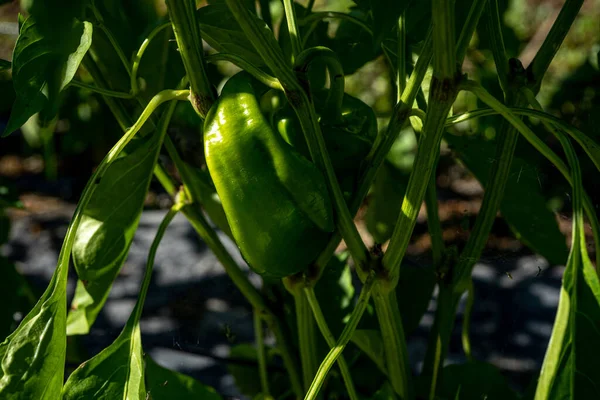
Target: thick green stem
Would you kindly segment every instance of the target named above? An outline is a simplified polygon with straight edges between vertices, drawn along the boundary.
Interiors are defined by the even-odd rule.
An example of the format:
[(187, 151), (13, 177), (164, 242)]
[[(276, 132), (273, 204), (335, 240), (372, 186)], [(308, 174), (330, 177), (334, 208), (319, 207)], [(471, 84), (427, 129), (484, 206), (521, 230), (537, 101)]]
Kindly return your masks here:
[[(320, 305), (311, 286), (304, 289), (305, 295), (312, 310), (313, 314), (321, 333), (325, 339), (330, 349), (333, 349), (336, 345), (334, 336), (329, 329), (326, 319), (322, 312)], [(351, 400), (358, 400), (359, 398), (356, 392), (350, 371), (343, 355), (340, 355), (337, 361), (349, 396)]]
[(457, 86), (454, 79), (441, 81), (433, 77), (431, 87), (429, 105), (422, 136), (421, 136), (413, 168), (402, 204), (401, 211), (386, 253), (383, 258), (383, 266), (389, 275), (389, 291), (393, 290), (397, 283), (400, 271), (400, 264), (406, 251), (416, 220), (419, 210), (424, 199), (426, 190), (439, 153), (439, 148), (443, 134), (446, 119), (457, 94)]
[(369, 302), (374, 282), (374, 274), (370, 274), (367, 278), (361, 292), (357, 303), (340, 337), (322, 362), (312, 383), (304, 399), (305, 400), (314, 400), (317, 396), (323, 384), (330, 369), (342, 353), (355, 331)]
[(430, 181), (426, 190), (425, 200), (427, 215), (427, 225), (431, 241), (432, 257), (434, 266), (438, 266), (442, 261), (445, 245), (444, 246), (443, 234), (439, 217), (438, 208), (438, 203), (436, 185), (436, 176), (435, 171), (431, 175)]
[(474, 32), (477, 26), (486, 4), (488, 0), (473, 0), (468, 15), (456, 44), (456, 59), (458, 64), (462, 64), (468, 47)]
[(388, 292), (385, 287), (383, 288), (376, 284), (372, 293), (385, 351), (386, 365), (388, 373), (388, 378), (397, 394), (404, 400), (408, 400), (414, 397), (410, 385), (410, 369), (406, 345), (406, 341), (396, 297), (396, 292), (393, 290)]
[(433, 73), (436, 78), (442, 80), (451, 79), (455, 76), (457, 68), (456, 57), (455, 22), (454, 2), (446, 0), (432, 0), (432, 15), (433, 37), (433, 45), (434, 57), (433, 61), (434, 69)]
[(316, 350), (316, 342), (315, 321), (311, 312), (309, 303), (307, 298), (303, 291), (298, 291), (294, 296), (297, 326), (299, 342), (300, 356), (303, 374), (303, 381), (305, 390), (308, 390), (318, 368), (318, 364)]
[(297, 24), (297, 19), (295, 13), (294, 0), (283, 0), (284, 7), (286, 20), (291, 43), (293, 60), (299, 55), (302, 50), (300, 33)]
[(179, 50), (190, 84), (190, 101), (197, 114), (202, 118), (206, 116), (213, 102), (214, 98), (212, 87), (208, 79), (205, 62), (203, 58), (203, 48), (200, 30), (195, 14), (195, 0), (167, 0), (168, 13), (172, 24)]

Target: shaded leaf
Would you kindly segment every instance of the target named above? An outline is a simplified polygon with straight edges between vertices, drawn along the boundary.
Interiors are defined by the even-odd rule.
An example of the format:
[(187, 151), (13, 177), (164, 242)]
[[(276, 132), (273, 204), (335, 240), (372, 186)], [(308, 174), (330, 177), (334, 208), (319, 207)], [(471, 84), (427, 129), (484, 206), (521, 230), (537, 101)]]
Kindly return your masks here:
[(439, 395), (441, 399), (452, 400), (469, 400), (473, 399), (502, 400), (509, 400), (518, 398), (506, 381), (498, 369), (490, 364), (479, 362), (456, 365), (450, 365), (443, 368), (441, 376), (441, 380), (439, 388)]
[(13, 400), (22, 399), (44, 399), (53, 400), (59, 398), (63, 380), (66, 345), (65, 327), (66, 323), (66, 285), (68, 266), (68, 258), (61, 253), (58, 266), (48, 287), (34, 307), (23, 320), (17, 329), (0, 344), (0, 358), (1, 362), (0, 381), (0, 398)]
[(146, 366), (145, 373), (146, 385), (149, 400), (196, 399), (217, 400), (222, 398), (215, 390), (186, 375), (170, 370), (159, 365), (149, 357), (145, 357)]
[(69, 377), (63, 389), (63, 400), (78, 399), (138, 399), (142, 400), (146, 398), (143, 373), (143, 357), (139, 325), (135, 319), (130, 317), (127, 324), (120, 335), (111, 345), (103, 350), (96, 356), (80, 365)]
[(8, 70), (12, 68), (12, 63), (9, 61), (2, 59), (0, 59), (0, 71)]
[[(560, 231), (554, 215), (546, 206), (547, 201), (542, 192), (538, 178), (538, 167), (531, 161), (515, 155), (511, 168), (500, 208), (501, 214), (513, 230), (517, 238), (533, 250), (543, 256), (552, 264), (562, 264), (567, 257), (568, 251), (564, 237)], [(453, 135), (446, 135), (445, 139), (458, 157), (464, 162), (466, 166), (485, 187), (495, 155), (495, 143), (484, 139), (479, 135), (475, 137), (461, 137)]]
[(362, 351), (368, 355), (371, 359), (384, 374), (387, 374), (387, 369), (385, 365), (385, 351), (381, 335), (378, 330), (356, 329), (352, 336), (351, 341), (359, 347)]
[(384, 162), (377, 173), (370, 196), (369, 205), (365, 218), (367, 228), (377, 243), (384, 243), (391, 237), (400, 212), (402, 201), (408, 182), (409, 174), (399, 170), (394, 167), (388, 162)]
[(592, 264), (587, 251), (583, 215), (582, 199), (584, 191), (581, 180), (581, 171), (574, 151), (567, 139), (560, 138), (570, 163), (573, 177), (573, 232), (572, 245), (563, 278), (558, 308), (551, 336), (542, 367), (535, 396), (535, 400), (560, 399), (591, 399), (600, 397), (600, 324), (600, 282), (597, 271)]
[(3, 135), (9, 134), (23, 125), (32, 115), (45, 109), (48, 121), (56, 115), (58, 104), (58, 95), (72, 79), (83, 57), (91, 45), (92, 31), (92, 23), (73, 20), (66, 28), (60, 29), (61, 34), (49, 34), (43, 24), (37, 22), (33, 17), (29, 17), (22, 26), (14, 49), (12, 69), (14, 86), (17, 97), (12, 109), (11, 114)]
[(153, 135), (132, 152), (115, 160), (108, 168), (101, 181), (97, 185), (94, 195), (84, 210), (80, 226), (77, 232), (73, 249), (73, 260), (79, 279), (68, 320), (67, 334), (87, 334), (106, 299), (113, 281), (124, 263), (136, 230), (161, 144), (158, 135)]
[[(212, 47), (220, 52), (234, 54), (257, 66), (263, 66), (264, 62), (248, 38), (239, 25), (228, 7), (224, 4), (213, 4), (202, 7), (196, 13), (200, 26), (202, 38)], [(266, 29), (266, 23), (260, 21), (264, 24)]]
[(232, 347), (230, 351), (230, 358), (249, 361), (257, 363), (253, 366), (229, 363), (227, 366), (229, 372), (234, 378), (236, 386), (243, 394), (250, 396), (254, 396), (260, 393), (262, 389), (258, 367), (258, 361), (256, 349), (253, 345), (247, 344), (241, 344)]
[(410, 263), (405, 259), (402, 264), (399, 281), (396, 290), (396, 294), (404, 331), (407, 338), (418, 327), (421, 320), (427, 309), (432, 296), (436, 281), (435, 271), (432, 265), (423, 266)]

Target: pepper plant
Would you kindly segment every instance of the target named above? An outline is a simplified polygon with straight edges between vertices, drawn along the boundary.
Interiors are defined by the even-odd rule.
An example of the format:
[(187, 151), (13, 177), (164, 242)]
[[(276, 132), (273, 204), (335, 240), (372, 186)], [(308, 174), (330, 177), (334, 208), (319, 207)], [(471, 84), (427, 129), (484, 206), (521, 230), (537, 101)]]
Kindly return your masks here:
[[(37, 113), (39, 130), (51, 135), (56, 126), (63, 92), (76, 88), (99, 93), (124, 132), (88, 180), (66, 233), (54, 275), (45, 292), (12, 333), (0, 345), (0, 397), (7, 399), (221, 398), (215, 391), (184, 375), (160, 367), (144, 353), (139, 323), (158, 245), (175, 213), (182, 212), (253, 308), (256, 337), (254, 353), (260, 384), (244, 388), (254, 398), (516, 399), (521, 396), (495, 379), (499, 373), (491, 366), (471, 360), (467, 313), (463, 328), (463, 346), (470, 363), (444, 367), (459, 301), (465, 292), (473, 304), (472, 274), (499, 210), (522, 242), (554, 263), (566, 263), (556, 319), (540, 375), (525, 399), (600, 399), (600, 285), (596, 268), (586, 249), (584, 219), (592, 226), (597, 266), (600, 253), (598, 214), (583, 186), (580, 166), (573, 139), (600, 170), (600, 145), (595, 137), (545, 112), (536, 98), (544, 76), (584, 0), (567, 0), (531, 63), (526, 67), (506, 54), (497, 0), (356, 1), (352, 12), (313, 11), (314, 1), (283, 0), (283, 19), (274, 18), (269, 1), (224, 0), (198, 6), (194, 0), (166, 0), (166, 14), (138, 30), (127, 16), (146, 2), (29, 0), (22, 2), (27, 16), (19, 16), (19, 34), (11, 62), (2, 61), (2, 69), (11, 69), (17, 96), (4, 135), (11, 134)], [(173, 198), (173, 206), (162, 221), (150, 250), (144, 279), (134, 311), (116, 341), (65, 377), (66, 337), (89, 333), (126, 258), (151, 180), (156, 179)], [(439, 219), (435, 177), (442, 141), (453, 147), (455, 156), (486, 186), (482, 205), (464, 248), (445, 246)], [(542, 194), (533, 187), (524, 199), (522, 183), (507, 179), (529, 162), (514, 155), (519, 136), (553, 164), (572, 188), (573, 234), (569, 251)], [(391, 115), (384, 122), (365, 103), (345, 92), (345, 77), (379, 56), (386, 59), (395, 93)], [(386, 174), (386, 160), (401, 130), (410, 126), (418, 136), (417, 154), (397, 205), (384, 196), (398, 184)], [(463, 72), (463, 62), (475, 31), (484, 33), (497, 70), (496, 82), (487, 88)], [(421, 372), (410, 368), (406, 339), (422, 317), (436, 285), (437, 307)], [(433, 267), (411, 270), (403, 260), (422, 204), (426, 206)], [(191, 105), (203, 148), (192, 158), (169, 131), (180, 104)], [(460, 122), (500, 114), (495, 141), (487, 141), (479, 134), (468, 137), (453, 128)], [(219, 239), (217, 228), (231, 237), (252, 270), (263, 277), (263, 289), (257, 289)], [(369, 249), (359, 234), (353, 219), (371, 188), (373, 198), (366, 213), (378, 244)], [(221, 91), (210, 64), (232, 63), (241, 70), (227, 79)], [(453, 107), (461, 91), (476, 96), (479, 106), (455, 115)], [(532, 128), (531, 120), (539, 121), (563, 148), (560, 155)], [(72, 260), (78, 279), (74, 298), (67, 308), (67, 273)], [(268, 349), (263, 337), (267, 329), (275, 339), (275, 348)], [(163, 152), (176, 168), (176, 174), (158, 159)], [(349, 257), (334, 253), (343, 238)], [(534, 216), (544, 228), (531, 230)], [(281, 361), (285, 375), (272, 368)], [(342, 291), (346, 302), (333, 297)], [(352, 285), (352, 273), (361, 283)]]

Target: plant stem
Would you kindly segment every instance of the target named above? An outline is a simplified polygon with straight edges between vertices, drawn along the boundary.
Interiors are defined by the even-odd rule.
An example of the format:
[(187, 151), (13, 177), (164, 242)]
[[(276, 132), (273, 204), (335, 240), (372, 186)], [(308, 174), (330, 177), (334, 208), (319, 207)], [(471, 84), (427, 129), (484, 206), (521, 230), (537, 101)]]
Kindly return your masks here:
[(104, 96), (111, 97), (126, 99), (131, 99), (135, 96), (131, 93), (128, 93), (110, 90), (101, 88), (87, 84), (86, 83), (74, 80), (69, 81), (69, 86), (77, 87), (94, 92), (100, 94)]
[(485, 7), (487, 2), (495, 0), (473, 0), (469, 12), (469, 13), (461, 31), (459, 38), (456, 45), (456, 59), (458, 64), (462, 64), (469, 44)]
[(406, 62), (407, 64), (406, 55), (406, 11), (403, 11), (398, 19), (397, 28), (397, 66), (396, 77), (397, 99), (399, 100), (405, 88), (406, 84)]
[(202, 239), (213, 252), (224, 268), (227, 274), (249, 302), (263, 317), (277, 338), (277, 342), (295, 394), (300, 397), (303, 392), (300, 378), (291, 348), (283, 333), (280, 321), (267, 304), (263, 297), (251, 283), (221, 242), (216, 233), (210, 226), (198, 208), (187, 207), (182, 210)]
[(228, 61), (249, 73), (259, 81), (272, 89), (283, 90), (283, 88), (278, 79), (268, 74), (242, 58), (233, 54), (225, 53), (218, 53), (206, 56), (206, 61), (213, 63), (219, 61)]
[(436, 10), (432, 14), (433, 38), (433, 47), (434, 57), (433, 62), (434, 68), (434, 76), (440, 80), (450, 79), (454, 78), (457, 69), (456, 56), (455, 26), (454, 15), (454, 2), (446, 0), (432, 0), (432, 10)]
[(444, 243), (442, 230), (438, 212), (438, 203), (436, 185), (436, 175), (434, 171), (431, 175), (430, 181), (426, 189), (425, 200), (427, 215), (427, 225), (431, 241), (432, 257), (434, 266), (439, 265), (442, 261), (445, 247)]
[(536, 95), (541, 86), (542, 79), (550, 64), (579, 12), (584, 0), (566, 0), (557, 18), (539, 50), (532, 61), (527, 70), (533, 78), (534, 82), (534, 92)]
[(283, 0), (284, 7), (286, 20), (292, 49), (292, 62), (294, 62), (296, 56), (298, 56), (302, 50), (300, 33), (297, 24), (297, 19), (295, 13), (294, 3), (293, 0)]
[(213, 90), (206, 73), (206, 66), (203, 57), (203, 48), (199, 25), (195, 16), (195, 0), (166, 0), (169, 17), (172, 24), (179, 50), (190, 84), (190, 101), (195, 111), (201, 118), (205, 117), (214, 100)]
[(308, 71), (310, 64), (317, 59), (324, 61), (326, 64), (330, 79), (330, 89), (324, 112), (320, 119), (334, 123), (341, 121), (341, 111), (344, 95), (344, 87), (345, 85), (343, 68), (339, 59), (335, 52), (326, 47), (320, 46), (315, 46), (301, 52), (297, 57), (295, 64), (296, 71), (305, 75)]
[[(305, 287), (304, 293), (312, 310), (313, 314), (321, 333), (325, 339), (330, 349), (334, 348), (336, 344), (335, 339), (329, 328), (325, 317), (322, 312), (320, 305), (316, 297), (312, 287)], [(339, 357), (337, 361), (349, 396), (351, 400), (358, 400), (359, 398), (355, 390), (350, 370), (342, 353)]]
[(463, 349), (467, 358), (470, 363), (474, 361), (472, 354), (470, 335), (470, 325), (472, 313), (474, 302), (474, 289), (472, 279), (467, 289), (467, 299), (463, 318), (462, 333), (461, 337), (462, 341)]
[(261, 383), (262, 392), (265, 398), (269, 398), (270, 394), (268, 378), (267, 364), (266, 359), (262, 321), (260, 314), (257, 310), (253, 310), (253, 317), (254, 329), (256, 341), (259, 372)]
[(137, 79), (137, 74), (141, 61), (142, 57), (148, 46), (155, 36), (165, 29), (171, 26), (171, 23), (167, 22), (156, 27), (144, 40), (141, 45), (133, 59), (130, 80), (131, 91), (134, 97), (139, 91)]
[(352, 336), (368, 304), (374, 282), (374, 275), (372, 272), (366, 280), (361, 292), (357, 303), (345, 327), (335, 345), (329, 352), (321, 364), (313, 381), (304, 399), (305, 400), (313, 400), (317, 397), (318, 393), (326, 378), (327, 374), (342, 352)]
[(308, 390), (317, 370), (318, 366), (316, 351), (316, 342), (315, 321), (311, 312), (307, 298), (303, 291), (299, 291), (294, 294), (294, 299), (296, 311), (296, 316), (299, 344), (301, 365), (302, 365), (304, 389)]
[(389, 291), (385, 288), (381, 289), (377, 283), (373, 291), (373, 299), (385, 349), (386, 364), (389, 380), (397, 394), (399, 394), (401, 398), (407, 400), (413, 397), (412, 391), (410, 387), (410, 374), (407, 349), (402, 322), (397, 302), (396, 294), (395, 290)]

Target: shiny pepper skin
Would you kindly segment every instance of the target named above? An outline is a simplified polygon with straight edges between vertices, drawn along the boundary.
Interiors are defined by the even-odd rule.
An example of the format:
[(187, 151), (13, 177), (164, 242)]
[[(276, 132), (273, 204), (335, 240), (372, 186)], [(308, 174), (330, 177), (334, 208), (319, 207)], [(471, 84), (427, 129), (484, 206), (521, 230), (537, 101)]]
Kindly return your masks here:
[(229, 79), (207, 116), (204, 127), (204, 142), (207, 165), (223, 207), (234, 238), (244, 258), (255, 272), (265, 276), (279, 278), (305, 270), (317, 257), (324, 247), (334, 227), (332, 208), (324, 178), (316, 167), (281, 138), (261, 113), (255, 90), (257, 83), (247, 74), (242, 72)]

